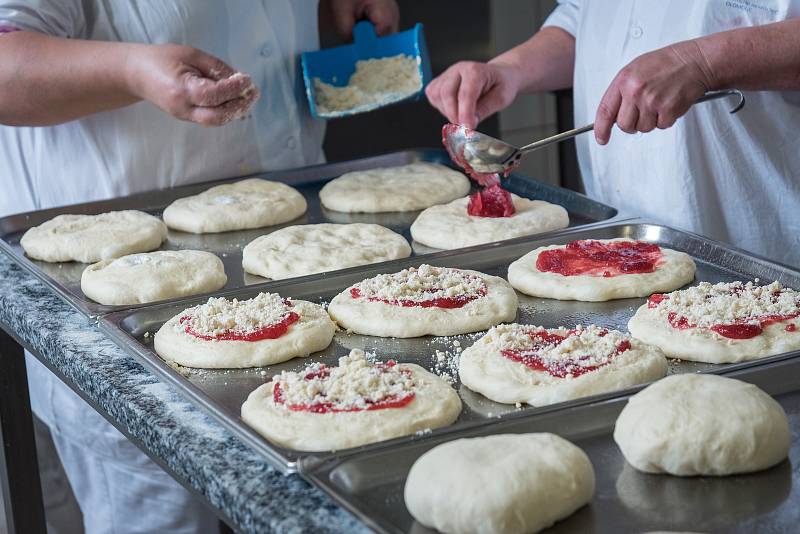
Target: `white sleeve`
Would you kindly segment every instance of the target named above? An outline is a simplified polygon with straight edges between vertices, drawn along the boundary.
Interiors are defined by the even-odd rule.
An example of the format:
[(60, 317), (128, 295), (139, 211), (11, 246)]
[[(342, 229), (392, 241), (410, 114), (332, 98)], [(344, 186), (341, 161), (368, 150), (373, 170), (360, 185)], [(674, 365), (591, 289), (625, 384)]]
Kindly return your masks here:
[(85, 35), (87, 26), (84, 6), (87, 2), (80, 0), (0, 0), (0, 34), (16, 30), (34, 31), (60, 37), (79, 38)]
[(580, 17), (580, 11), (584, 0), (558, 0), (558, 5), (549, 16), (544, 23), (542, 27), (553, 26), (558, 27), (574, 36), (577, 34)]

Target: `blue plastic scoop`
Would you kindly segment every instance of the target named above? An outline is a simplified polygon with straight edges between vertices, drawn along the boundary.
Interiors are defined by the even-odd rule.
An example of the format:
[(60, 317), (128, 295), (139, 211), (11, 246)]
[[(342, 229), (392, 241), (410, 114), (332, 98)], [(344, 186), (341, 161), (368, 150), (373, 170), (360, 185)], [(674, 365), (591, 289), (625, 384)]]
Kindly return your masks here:
[[(377, 37), (373, 23), (361, 20), (353, 29), (354, 43), (313, 52), (306, 52), (301, 55), (301, 60), (306, 93), (313, 117), (325, 119), (343, 117), (370, 111), (389, 105), (418, 98), (431, 78), (431, 71), (429, 57), (423, 31), (423, 25), (418, 23), (411, 29), (383, 37)], [(351, 76), (355, 71), (356, 62), (362, 60), (395, 56), (403, 54), (417, 59), (417, 64), (422, 82), (419, 91), (404, 97), (362, 106), (349, 110), (319, 112), (317, 105), (314, 88), (314, 79), (318, 78), (323, 82), (339, 87), (346, 86)]]

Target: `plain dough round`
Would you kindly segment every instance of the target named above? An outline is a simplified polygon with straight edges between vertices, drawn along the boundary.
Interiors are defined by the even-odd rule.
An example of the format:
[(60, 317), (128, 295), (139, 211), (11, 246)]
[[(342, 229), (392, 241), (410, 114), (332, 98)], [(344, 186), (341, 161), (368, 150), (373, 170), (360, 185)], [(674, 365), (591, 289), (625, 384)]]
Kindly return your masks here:
[(176, 200), (164, 210), (163, 219), (170, 228), (195, 234), (214, 233), (263, 227), (281, 224), (292, 220), (305, 213), (307, 206), (305, 199), (297, 190), (283, 183), (254, 178), (250, 178), (235, 183), (216, 186), (196, 195)]
[(508, 404), (525, 403), (535, 406), (543, 406), (597, 394), (616, 391), (639, 384), (651, 382), (667, 375), (668, 366), (666, 358), (659, 349), (631, 339), (631, 348), (614, 357), (609, 364), (574, 378), (557, 378), (546, 372), (533, 370), (520, 363), (509, 359), (491, 347), (488, 336), (484, 336), (461, 354), (459, 361), (459, 376), (462, 384), (494, 401)]
[(325, 310), (319, 305), (306, 301), (292, 300), (292, 310), (300, 315), (300, 319), (289, 326), (289, 330), (279, 338), (256, 341), (224, 340), (204, 340), (187, 333), (180, 326), (179, 321), (188, 310), (183, 311), (166, 322), (155, 335), (154, 342), (155, 351), (166, 361), (193, 368), (242, 368), (257, 367), (279, 363), (297, 357), (303, 357), (326, 348), (332, 341), (335, 331), (335, 326)]
[(243, 248), (243, 268), (247, 272), (267, 278), (282, 279), (341, 269), (407, 257), (411, 255), (411, 248), (406, 240), (400, 235), (382, 226), (374, 224), (322, 224), (290, 226), (259, 237)]
[(762, 333), (750, 339), (737, 339), (727, 338), (709, 329), (699, 328), (677, 329), (673, 327), (654, 310), (643, 304), (629, 321), (628, 329), (632, 336), (646, 343), (657, 346), (670, 358), (718, 364), (739, 362), (753, 360), (800, 349), (800, 332), (787, 332), (786, 325), (793, 324), (800, 331), (800, 318), (768, 325), (764, 327)]
[[(647, 297), (655, 293), (673, 291), (693, 281), (696, 267), (691, 257), (683, 252), (662, 248), (662, 260), (653, 273), (626, 274), (610, 277), (584, 275), (566, 276), (557, 273), (539, 271), (536, 267), (537, 258), (544, 251), (564, 248), (564, 245), (553, 245), (538, 248), (512, 263), (508, 269), (508, 280), (514, 288), (521, 292), (532, 296), (546, 298), (595, 302), (634, 297)], [(619, 239), (597, 240), (605, 243), (624, 241), (632, 242), (635, 240), (623, 238)]]
[(208, 252), (188, 250), (184, 251), (159, 251), (129, 255), (113, 260), (106, 260), (90, 265), (83, 271), (81, 279), (81, 289), (85, 295), (95, 301), (105, 305), (118, 305), (139, 304), (215, 291), (225, 285), (227, 281), (223, 263), (216, 255)]
[(273, 443), (295, 450), (310, 451), (323, 451), (340, 450), (408, 435), (421, 431), (447, 426), (454, 422), (461, 411), (461, 402), (455, 390), (441, 378), (414, 364), (399, 364), (398, 368), (410, 370), (417, 386), (414, 399), (405, 407), (321, 414), (304, 411), (291, 411), (275, 404), (273, 395), (274, 385), (273, 380), (259, 387), (250, 394), (241, 409), (242, 419), (249, 425)]
[(614, 432), (614, 439), (628, 462), (638, 470), (653, 473), (666, 473), (682, 476), (707, 475), (726, 475), (759, 471), (777, 464), (787, 457), (790, 444), (790, 432), (785, 412), (777, 402), (756, 386), (738, 380), (712, 375), (682, 374), (664, 378), (633, 396), (618, 417)]
[(462, 248), (560, 229), (567, 227), (569, 223), (567, 211), (561, 206), (538, 200), (530, 200), (511, 194), (516, 211), (513, 216), (496, 218), (471, 216), (467, 214), (468, 197), (460, 198), (449, 203), (431, 207), (423, 211), (413, 223), (410, 230), (413, 239), (420, 244), (439, 249), (451, 249)]
[(123, 210), (104, 213), (96, 215), (60, 215), (38, 226), (31, 228), (22, 236), (21, 244), (27, 255), (34, 259), (50, 262), (63, 262), (76, 261), (86, 263), (91, 263), (135, 253), (151, 251), (158, 248), (167, 236), (167, 229), (163, 222), (157, 218), (144, 212), (132, 210)]
[(401, 166), (372, 169), (347, 173), (326, 184), (319, 193), (321, 203), (325, 208), (340, 212), (378, 213), (420, 210), (434, 205), (441, 204), (466, 195), (470, 189), (470, 182), (463, 174), (443, 165), (431, 163), (420, 162)]
[(364, 299), (352, 299), (349, 287), (332, 299), (328, 308), (329, 315), (343, 328), (359, 334), (386, 337), (410, 338), (428, 335), (443, 336), (455, 335), (480, 331), (500, 323), (514, 320), (517, 312), (518, 299), (515, 291), (504, 279), (474, 271), (461, 269), (460, 271), (483, 279), (487, 288), (487, 294), (468, 303), (461, 308), (415, 307), (405, 307), (377, 301), (368, 301)]
[(572, 514), (591, 500), (595, 490), (595, 476), (591, 462), (582, 450), (565, 439), (550, 433), (504, 434), (485, 437), (460, 439), (440, 445), (423, 454), (412, 466), (405, 485), (404, 495), (406, 506), (411, 514), (419, 523), (447, 534), (520, 534), (537, 532)]

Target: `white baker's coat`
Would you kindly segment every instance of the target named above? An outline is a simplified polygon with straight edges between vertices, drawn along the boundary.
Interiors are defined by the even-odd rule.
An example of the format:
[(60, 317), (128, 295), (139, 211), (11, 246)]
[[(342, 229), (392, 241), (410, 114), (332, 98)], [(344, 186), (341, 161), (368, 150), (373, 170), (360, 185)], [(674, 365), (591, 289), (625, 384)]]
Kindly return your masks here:
[[(615, 128), (608, 146), (598, 146), (590, 133), (576, 139), (580, 166), (588, 194), (613, 206), (664, 223), (719, 239), (793, 266), (800, 266), (800, 92), (746, 92), (747, 106), (734, 116), (727, 113), (733, 103), (727, 99), (696, 105), (670, 129), (629, 135)], [(599, 101), (618, 70), (640, 55), (672, 43), (738, 27), (767, 24), (800, 15), (800, 0), (572, 0), (561, 0), (544, 26), (559, 26), (577, 38), (574, 83), (575, 125), (593, 122)]]
[[(323, 122), (312, 120), (308, 111), (298, 67), (300, 52), (318, 48), (317, 0), (0, 0), (0, 47), (5, 33), (13, 29), (36, 31), (63, 37), (113, 41), (189, 44), (218, 57), (236, 69), (250, 74), (262, 95), (247, 118), (215, 129), (177, 120), (145, 102), (52, 127), (28, 128), (0, 127), (0, 215), (119, 196), (135, 192), (322, 162)], [(83, 512), (84, 527), (88, 533), (168, 532), (181, 533), (211, 532), (217, 527), (214, 516), (37, 361), (27, 357), (32, 408), (49, 426), (60, 457)], [(47, 472), (42, 475), (47, 489)]]

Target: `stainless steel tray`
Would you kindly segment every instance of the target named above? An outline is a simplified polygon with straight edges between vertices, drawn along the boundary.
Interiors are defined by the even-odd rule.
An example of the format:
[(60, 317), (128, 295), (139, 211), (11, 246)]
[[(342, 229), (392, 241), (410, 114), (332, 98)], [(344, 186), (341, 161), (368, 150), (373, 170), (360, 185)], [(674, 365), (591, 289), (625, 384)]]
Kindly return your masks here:
[[(301, 217), (283, 225), (243, 231), (198, 235), (170, 230), (162, 249), (193, 249), (213, 252), (223, 260), (228, 279), (225, 289), (230, 289), (265, 283), (267, 279), (245, 273), (241, 267), (242, 247), (257, 237), (289, 225), (328, 222), (342, 223), (363, 222), (380, 224), (400, 233), (411, 242), (409, 228), (419, 211), (375, 214), (347, 214), (326, 210), (320, 205), (318, 192), (326, 182), (346, 172), (381, 167), (401, 165), (421, 161), (451, 164), (445, 150), (421, 149), (393, 153), (356, 160), (260, 174), (256, 176), (287, 183), (297, 188), (305, 197), (308, 203), (308, 211)], [(92, 214), (124, 209), (137, 209), (159, 216), (167, 205), (179, 198), (196, 194), (212, 186), (241, 179), (242, 177), (164, 190), (147, 192), (125, 197), (14, 215), (0, 219), (0, 249), (6, 250), (16, 262), (40, 278), (80, 311), (91, 316), (142, 306), (104, 306), (88, 299), (80, 290), (80, 277), (86, 265), (81, 263), (50, 263), (31, 260), (25, 256), (18, 242), (25, 231), (58, 215), (67, 213)], [(571, 226), (586, 225), (618, 217), (617, 210), (574, 192), (542, 183), (517, 175), (511, 175), (504, 183), (509, 190), (523, 197), (539, 199), (562, 205), (569, 211)], [(412, 242), (415, 256), (436, 251)]]
[(543, 532), (552, 533), (613, 534), (664, 531), (747, 533), (796, 533), (800, 524), (798, 493), (800, 486), (800, 385), (800, 359), (785, 360), (725, 374), (758, 385), (777, 399), (788, 414), (794, 438), (788, 460), (766, 471), (746, 475), (723, 477), (677, 477), (639, 473), (627, 464), (611, 437), (617, 416), (627, 401), (628, 396), (552, 412), (538, 416), (497, 422), (456, 436), (447, 436), (330, 459), (303, 475), (377, 532), (397, 534), (434, 532), (414, 521), (404, 505), (403, 490), (408, 472), (416, 459), (434, 446), (455, 438), (507, 433), (552, 432), (572, 441), (589, 455), (596, 473), (596, 492), (590, 504)]
[[(334, 456), (334, 453), (318, 454), (296, 452), (272, 445), (242, 422), (239, 416), (240, 406), (251, 391), (283, 370), (300, 370), (310, 362), (321, 361), (332, 365), (352, 348), (360, 348), (376, 352), (382, 358), (393, 358), (435, 369), (435, 350), (456, 352), (456, 342), (466, 349), (480, 334), (456, 336), (447, 338), (387, 339), (338, 332), (330, 347), (305, 359), (298, 359), (261, 369), (237, 370), (182, 370), (182, 375), (158, 357), (152, 349), (152, 336), (164, 322), (184, 309), (202, 302), (202, 297), (106, 315), (99, 323), (106, 332), (148, 367), (218, 419), (239, 437), (264, 454), (273, 465), (285, 471), (295, 470), (299, 459), (304, 458), (307, 465)], [(611, 238), (624, 236), (645, 240), (688, 252), (698, 263), (697, 280), (714, 282), (741, 279), (779, 280), (789, 286), (800, 287), (800, 273), (698, 236), (660, 226), (641, 224), (618, 224), (563, 231), (543, 237), (529, 237), (457, 251), (441, 252), (425, 257), (423, 261), (436, 265), (467, 268), (505, 277), (508, 264), (536, 247), (547, 244), (564, 243), (580, 238)], [(551, 327), (592, 323), (626, 331), (627, 321), (644, 299), (629, 299), (598, 303), (569, 302), (520, 296), (518, 322)], [(424, 258), (409, 258), (371, 266), (359, 267), (314, 277), (275, 282), (267, 288), (286, 297), (325, 302), (350, 285), (378, 273), (393, 272), (422, 262)], [(463, 387), (456, 381), (455, 385), (464, 403), (464, 409), (457, 422), (447, 428), (432, 431), (431, 435), (450, 434), (486, 424), (496, 418), (516, 418), (549, 411), (554, 408), (517, 407), (493, 402)], [(721, 371), (749, 366), (754, 364), (717, 365), (683, 362), (670, 365), (670, 372)], [(217, 293), (227, 297), (249, 298), (257, 294), (261, 286)], [(588, 402), (584, 399), (558, 405), (562, 408)], [(405, 437), (390, 442), (396, 444), (407, 442), (418, 437)], [(364, 452), (377, 445), (359, 448)]]

